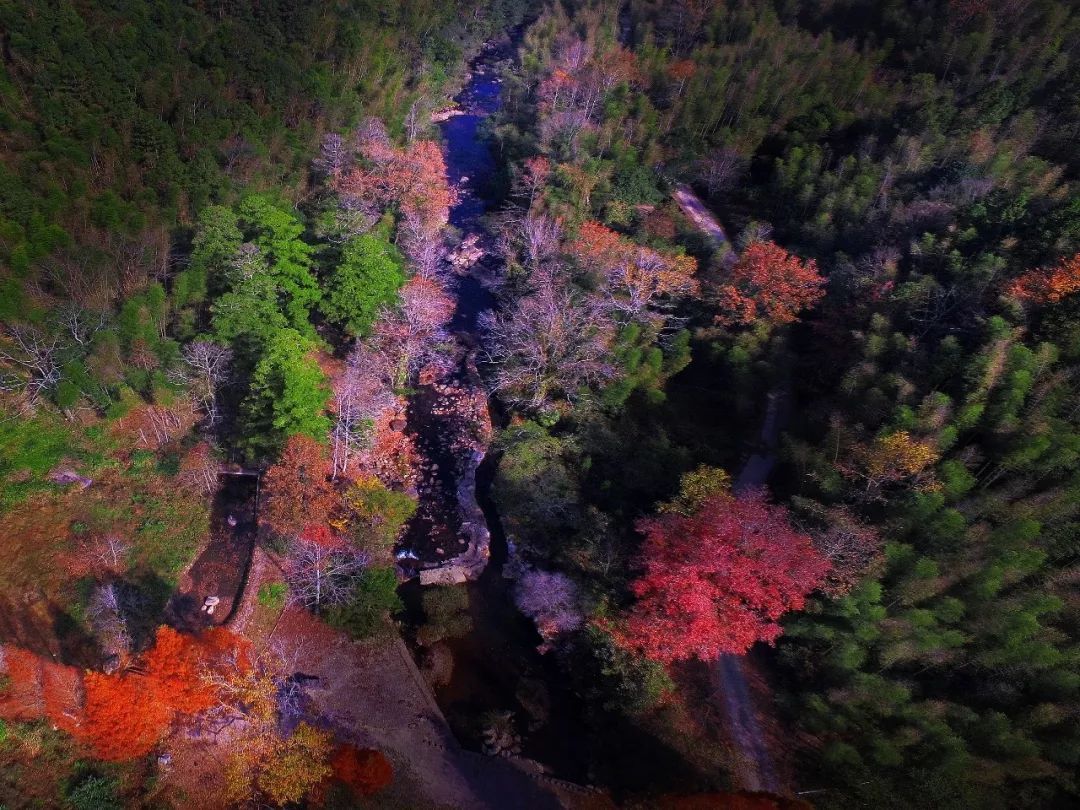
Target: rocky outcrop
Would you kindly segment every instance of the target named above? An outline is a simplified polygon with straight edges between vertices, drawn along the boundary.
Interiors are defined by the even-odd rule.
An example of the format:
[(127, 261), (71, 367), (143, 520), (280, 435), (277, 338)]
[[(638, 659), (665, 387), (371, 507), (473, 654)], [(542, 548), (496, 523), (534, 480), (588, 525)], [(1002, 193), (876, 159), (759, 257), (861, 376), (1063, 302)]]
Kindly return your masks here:
[(476, 263), (485, 255), (485, 251), (480, 245), (480, 237), (476, 234), (469, 234), (464, 238), (459, 246), (448, 254), (447, 260), (456, 271), (464, 271)]
[(482, 450), (473, 450), (462, 467), (457, 489), (457, 500), (462, 519), (460, 530), (467, 542), (466, 551), (435, 567), (421, 570), (419, 576), (422, 585), (441, 585), (458, 584), (478, 578), (485, 568), (490, 557), (490, 537), (485, 518), (476, 498), (476, 472), (485, 455)]

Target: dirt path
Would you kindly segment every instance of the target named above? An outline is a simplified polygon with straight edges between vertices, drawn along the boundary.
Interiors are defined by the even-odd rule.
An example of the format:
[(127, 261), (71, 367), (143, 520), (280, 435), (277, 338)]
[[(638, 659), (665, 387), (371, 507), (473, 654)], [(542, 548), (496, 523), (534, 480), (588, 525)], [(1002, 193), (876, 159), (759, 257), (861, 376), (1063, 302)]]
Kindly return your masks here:
[(679, 184), (671, 196), (682, 210), (694, 223), (701, 231), (716, 241), (718, 246), (729, 242), (722, 226), (696, 194), (686, 184)]
[[(747, 656), (723, 655), (710, 666), (714, 693), (712, 700), (722, 709), (726, 735), (738, 751), (737, 779), (742, 789), (783, 794), (784, 789), (760, 718), (767, 713), (762, 701), (751, 687), (747, 669), (753, 665)], [(781, 431), (787, 420), (790, 398), (788, 380), (782, 380), (769, 392), (757, 449), (747, 460), (733, 485), (737, 493), (765, 486), (775, 462), (775, 453)], [(729, 243), (723, 227), (696, 194), (687, 185), (679, 184), (673, 193), (673, 199), (700, 230), (716, 242), (718, 247)]]
[(310, 701), (306, 711), (318, 724), (331, 726), (339, 738), (383, 751), (395, 766), (398, 799), (406, 803), (401, 806), (502, 810), (508, 808), (547, 810), (569, 806), (561, 786), (527, 770), (527, 764), (479, 755), (463, 750), (455, 740), (431, 692), (400, 638), (379, 642), (354, 643), (299, 608), (288, 608), (273, 633), (272, 642), (295, 657), (303, 672), (312, 678), (307, 689)]
[[(728, 738), (734, 743), (739, 752), (738, 781), (744, 790), (784, 793), (784, 788), (760, 719), (769, 712), (761, 698), (751, 687), (748, 669), (754, 665), (748, 656), (723, 655), (712, 664), (712, 680), (716, 692), (713, 700), (723, 707)], [(781, 429), (786, 420), (790, 394), (785, 380), (769, 391), (758, 451), (748, 459), (736, 480), (735, 491), (740, 492), (755, 489), (765, 484), (775, 462), (775, 452)]]
[[(257, 522), (255, 511), (257, 480), (252, 476), (226, 475), (213, 506), (210, 541), (185, 574), (181, 576), (178, 588), (167, 605), (165, 618), (168, 624), (191, 633), (207, 626), (224, 624), (228, 620), (241, 596), (256, 538)], [(220, 601), (215, 605), (213, 615), (203, 611), (207, 597), (217, 597)]]

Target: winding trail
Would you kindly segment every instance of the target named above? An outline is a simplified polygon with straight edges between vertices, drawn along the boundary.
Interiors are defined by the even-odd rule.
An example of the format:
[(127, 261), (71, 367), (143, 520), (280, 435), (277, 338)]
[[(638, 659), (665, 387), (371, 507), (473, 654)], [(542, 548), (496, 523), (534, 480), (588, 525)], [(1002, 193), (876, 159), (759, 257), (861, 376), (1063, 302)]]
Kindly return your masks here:
[[(711, 699), (723, 709), (726, 734), (738, 750), (737, 778), (744, 790), (782, 793), (784, 788), (759, 717), (768, 710), (758, 703), (747, 676), (749, 657), (728, 654), (721, 656), (710, 665), (714, 693)], [(764, 486), (774, 466), (779, 435), (788, 418), (790, 405), (790, 384), (785, 377), (769, 391), (757, 448), (747, 460), (736, 478), (734, 491), (744, 492)], [(730, 243), (722, 226), (698, 196), (686, 184), (679, 184), (671, 196), (689, 219), (719, 247)]]
[(717, 242), (717, 246), (730, 243), (722, 226), (711, 212), (687, 184), (678, 184), (673, 192), (672, 197), (689, 219), (704, 233)]

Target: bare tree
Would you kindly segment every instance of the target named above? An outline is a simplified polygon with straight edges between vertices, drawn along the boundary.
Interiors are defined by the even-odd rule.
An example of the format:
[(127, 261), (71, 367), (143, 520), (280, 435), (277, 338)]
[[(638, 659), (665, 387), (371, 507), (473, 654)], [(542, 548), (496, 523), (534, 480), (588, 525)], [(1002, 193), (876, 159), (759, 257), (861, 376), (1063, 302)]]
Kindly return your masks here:
[(194, 399), (204, 411), (211, 426), (216, 424), (220, 418), (217, 405), (217, 389), (229, 379), (233, 354), (231, 349), (205, 340), (195, 340), (185, 346), (182, 351), (184, 366), (170, 371), (169, 376), (172, 381), (187, 385)]
[(80, 346), (87, 346), (95, 334), (106, 326), (107, 318), (105, 312), (89, 310), (73, 300), (68, 300), (58, 308), (55, 318), (57, 324), (69, 334), (74, 342)]
[(293, 542), (286, 562), (285, 571), (290, 591), (289, 598), (291, 603), (305, 606), (317, 610), (346, 602), (351, 598), (354, 586), (368, 563), (368, 557), (362, 552), (346, 547), (329, 547), (319, 543), (298, 538)]
[(118, 536), (110, 534), (104, 537), (98, 547), (96, 555), (103, 565), (114, 571), (119, 572), (131, 545)]
[(416, 218), (406, 216), (400, 227), (398, 241), (403, 251), (410, 261), (417, 276), (427, 279), (435, 279), (443, 282), (448, 275), (444, 261), (446, 251), (441, 232), (433, 232)]
[(120, 589), (115, 582), (101, 584), (93, 591), (88, 606), (88, 615), (91, 626), (100, 640), (105, 651), (122, 657), (130, 651), (132, 642), (125, 615), (125, 606)]
[(574, 295), (565, 281), (556, 272), (534, 273), (535, 291), (521, 298), (503, 313), (483, 313), (480, 320), (487, 361), (495, 367), (490, 381), (492, 389), (513, 402), (537, 409), (547, 407), (557, 398), (573, 399), (583, 387), (601, 384), (615, 377), (615, 369), (608, 358), (614, 331), (603, 307), (596, 299)]
[(450, 338), (446, 326), (454, 312), (455, 303), (437, 279), (429, 279), (415, 276), (402, 288), (400, 306), (397, 311), (385, 310), (376, 325), (372, 343), (377, 352), (387, 358), (394, 358), (393, 386), (401, 389), (418, 370), (431, 363), (443, 364), (445, 360), (443, 348)]
[(536, 268), (556, 255), (560, 248), (563, 230), (559, 222), (548, 216), (528, 214), (521, 220), (521, 232), (526, 259), (529, 267)]
[(813, 543), (816, 549), (830, 561), (831, 567), (822, 586), (824, 592), (835, 598), (848, 593), (870, 571), (879, 567), (883, 563), (882, 540), (873, 528), (862, 522), (849, 509), (839, 507), (823, 511), (828, 525), (826, 529), (812, 534)]
[(384, 356), (359, 343), (349, 357), (345, 371), (335, 386), (336, 420), (331, 434), (333, 477), (347, 473), (355, 454), (369, 443), (373, 424), (396, 403), (390, 385), (390, 370)]
[(47, 332), (35, 326), (23, 324), (13, 324), (0, 329), (0, 364), (4, 364), (11, 368), (13, 373), (0, 376), (0, 390), (23, 390), (33, 402), (58, 384), (61, 378), (60, 354), (65, 346), (60, 334)]
[(712, 151), (698, 163), (700, 179), (705, 183), (710, 197), (731, 187), (740, 177), (746, 169), (746, 161), (737, 151), (724, 147)]
[(407, 140), (410, 144), (417, 138), (424, 126), (424, 117), (426, 97), (422, 95), (414, 100), (410, 107), (405, 119), (405, 127)]
[(313, 161), (313, 167), (316, 172), (335, 181), (347, 169), (351, 162), (351, 156), (341, 135), (336, 133), (328, 133), (323, 136), (319, 157)]
[(516, 584), (513, 595), (515, 604), (521, 612), (533, 619), (541, 636), (547, 643), (560, 634), (578, 629), (584, 622), (580, 592), (575, 582), (561, 573), (543, 571), (529, 568), (525, 570)]

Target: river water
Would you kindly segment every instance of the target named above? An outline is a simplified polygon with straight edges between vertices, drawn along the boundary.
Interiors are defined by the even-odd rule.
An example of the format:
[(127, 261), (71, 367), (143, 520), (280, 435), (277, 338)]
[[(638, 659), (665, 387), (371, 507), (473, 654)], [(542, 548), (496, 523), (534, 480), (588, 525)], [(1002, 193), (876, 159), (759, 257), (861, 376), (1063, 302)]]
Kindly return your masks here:
[[(587, 758), (580, 749), (587, 736), (580, 725), (582, 712), (576, 698), (562, 687), (559, 669), (551, 654), (541, 655), (536, 648), (542, 642), (531, 621), (520, 614), (512, 602), (512, 584), (501, 575), (508, 545), (489, 491), (498, 460), (489, 453), (477, 473), (477, 498), (491, 534), (491, 560), (478, 580), (467, 585), (473, 629), (467, 636), (446, 641), (455, 662), (449, 682), (435, 689), (437, 699), (458, 740), (467, 748), (482, 749), (482, 733), (495, 715), (506, 717), (520, 740), (520, 754), (541, 763), (550, 773), (575, 781), (584, 781)], [(483, 247), (492, 243), (484, 218), (498, 203), (498, 168), (484, 131), (485, 120), (499, 110), (501, 85), (495, 65), (509, 55), (509, 46), (488, 47), (471, 62), (469, 80), (455, 100), (461, 113), (441, 123), (449, 179), (458, 191), (458, 200), (450, 212), (450, 222), (462, 235), (477, 234)], [(498, 255), (486, 255), (452, 284), (458, 308), (450, 325), (459, 343), (467, 349), (479, 345), (478, 316), (497, 302), (482, 280), (497, 276), (501, 268)], [(439, 433), (448, 431), (434, 419), (417, 419), (418, 439), (430, 455), (443, 457), (440, 468), (454, 466), (440, 449)], [(432, 541), (419, 535), (441, 530), (429, 520), (421, 519), (408, 528), (405, 540), (415, 547), (430, 547)], [(419, 586), (414, 579), (401, 589), (412, 619), (419, 619)], [(465, 370), (457, 377), (463, 386), (479, 385), (479, 378)], [(421, 490), (421, 513), (439, 515), (439, 505), (424, 504), (425, 492)]]

